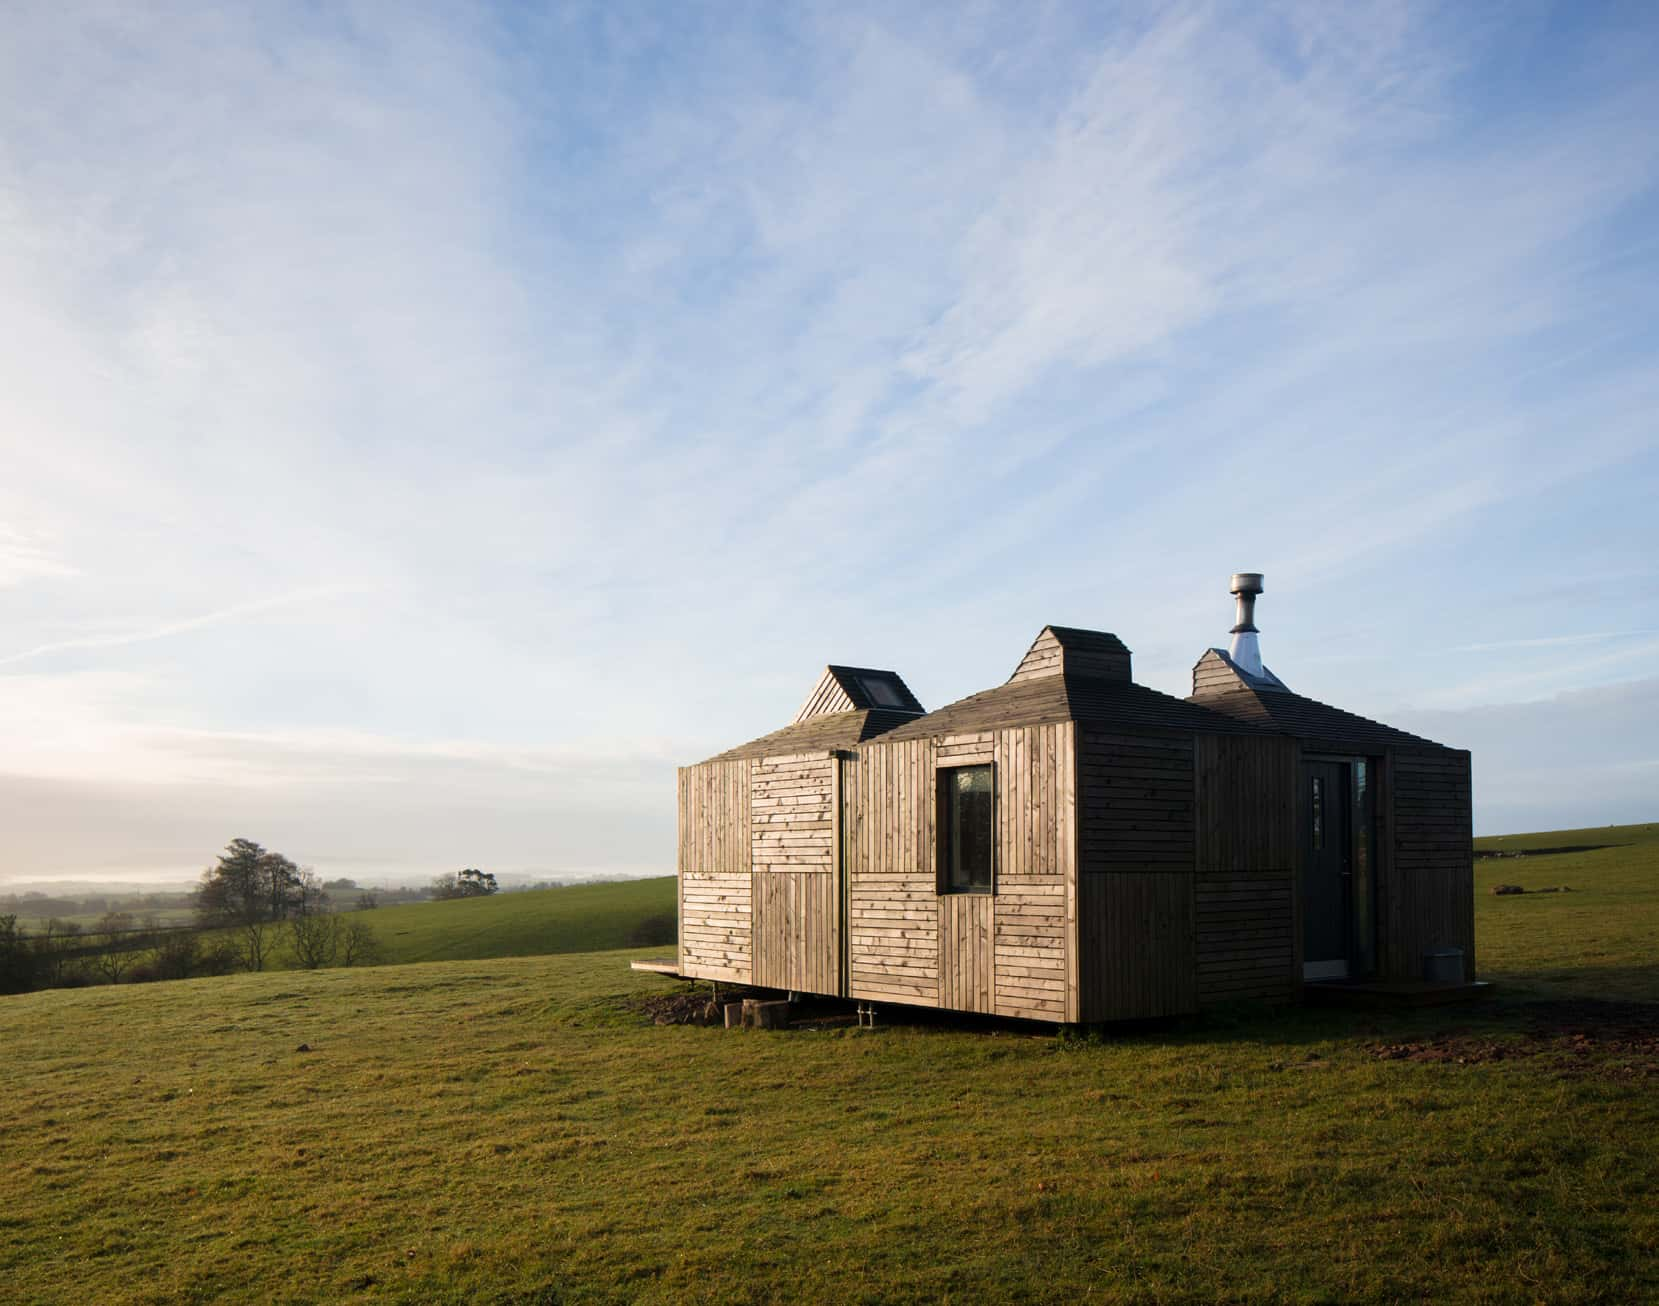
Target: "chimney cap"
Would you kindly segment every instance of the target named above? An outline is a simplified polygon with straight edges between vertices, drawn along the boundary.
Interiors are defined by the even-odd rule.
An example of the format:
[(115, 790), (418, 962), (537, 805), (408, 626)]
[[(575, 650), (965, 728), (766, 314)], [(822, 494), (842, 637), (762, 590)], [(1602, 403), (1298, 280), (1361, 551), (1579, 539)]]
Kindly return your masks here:
[(1245, 594), (1256, 595), (1263, 593), (1263, 573), (1256, 573), (1246, 572), (1233, 574), (1231, 578), (1230, 593), (1237, 595)]

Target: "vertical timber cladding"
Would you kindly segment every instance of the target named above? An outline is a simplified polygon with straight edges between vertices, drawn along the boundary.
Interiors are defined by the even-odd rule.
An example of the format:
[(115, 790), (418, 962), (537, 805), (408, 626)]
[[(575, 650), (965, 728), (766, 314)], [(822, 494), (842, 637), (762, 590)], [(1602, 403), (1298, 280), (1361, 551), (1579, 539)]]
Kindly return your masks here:
[(938, 1006), (940, 993), (939, 909), (935, 872), (934, 742), (929, 739), (862, 744), (855, 757), (843, 762), (842, 789), (844, 816), (842, 855), (848, 881), (849, 995), (856, 998)]
[(1470, 755), (1465, 751), (1439, 748), (1401, 749), (1390, 750), (1387, 787), (1393, 820), (1378, 836), (1391, 840), (1389, 909), (1381, 953), (1389, 979), (1416, 980), (1422, 977), (1423, 953), (1453, 947), (1464, 949), (1465, 979), (1474, 978), (1474, 953)]
[(1244, 999), (1294, 1001), (1300, 989), (1295, 898), (1298, 848), (1296, 795), (1299, 778), (1299, 747), (1293, 739), (1222, 736), (1199, 736), (1195, 745), (1196, 825), (1195, 829), (1197, 1001), (1202, 1005)]
[(998, 1015), (1054, 1021), (1077, 1020), (1073, 978), (1075, 915), (1072, 896), (1076, 857), (1076, 782), (1074, 724), (1066, 722), (994, 731), (993, 747), (999, 828), (994, 911), (994, 1009)]
[(750, 760), (742, 759), (682, 767), (678, 772), (679, 969), (684, 976), (749, 983), (752, 964), (751, 912)]
[(818, 752), (754, 759), (750, 775), (752, 843), (751, 847), (754, 950), (753, 982), (765, 987), (834, 995), (839, 989), (840, 909), (834, 853), (834, 796), (837, 761), (832, 753)]
[(1078, 882), (1080, 1021), (1099, 1021), (1186, 1013), (1196, 1009), (1195, 954), (1195, 883), (1194, 741), (1192, 737), (1133, 736), (1084, 731), (1079, 741), (1079, 873)]

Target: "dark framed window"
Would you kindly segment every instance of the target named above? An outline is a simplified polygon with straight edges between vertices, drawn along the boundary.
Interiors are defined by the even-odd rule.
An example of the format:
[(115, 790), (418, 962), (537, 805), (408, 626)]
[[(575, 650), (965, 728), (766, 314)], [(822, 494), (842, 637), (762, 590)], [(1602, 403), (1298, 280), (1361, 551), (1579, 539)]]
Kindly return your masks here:
[(940, 769), (937, 773), (939, 804), (939, 888), (942, 893), (992, 893), (994, 886), (994, 822), (995, 802), (993, 768), (990, 764)]

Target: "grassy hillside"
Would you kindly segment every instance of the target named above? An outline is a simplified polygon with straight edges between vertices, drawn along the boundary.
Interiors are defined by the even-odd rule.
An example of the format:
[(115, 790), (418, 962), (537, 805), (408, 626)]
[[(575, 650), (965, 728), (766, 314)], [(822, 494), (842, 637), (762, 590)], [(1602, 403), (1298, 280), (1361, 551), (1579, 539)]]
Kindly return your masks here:
[(481, 898), (416, 903), (378, 908), (364, 918), (372, 925), (390, 963), (399, 963), (584, 952), (650, 945), (672, 952), (675, 935), (676, 881), (670, 877), (499, 894)]
[[(947, 1019), (763, 1033), (652, 1025), (641, 1000), (682, 986), (627, 970), (628, 953), (507, 958), (41, 993), (1, 1001), (0, 1299), (53, 1302), (298, 1301), (498, 1302), (851, 1300), (1634, 1301), (1659, 1293), (1659, 970), (1617, 942), (1629, 928), (1659, 938), (1653, 849), (1498, 860), (1497, 879), (1571, 884), (1577, 893), (1478, 900), (1479, 947), (1510, 967), (1507, 995), (1475, 1009), (1421, 1013), (1236, 1012), (1108, 1037), (1058, 1038), (1040, 1027)], [(1644, 1005), (1587, 1002), (1611, 974)]]
[[(1659, 999), (1659, 823), (1480, 838), (1476, 851), (1507, 855), (1476, 857), (1477, 965), (1482, 977), (1548, 994), (1591, 992), (1608, 997)], [(1500, 884), (1517, 885), (1530, 891), (1523, 895), (1494, 896), (1491, 889)], [(1531, 891), (1564, 886), (1570, 893), (1541, 894)]]

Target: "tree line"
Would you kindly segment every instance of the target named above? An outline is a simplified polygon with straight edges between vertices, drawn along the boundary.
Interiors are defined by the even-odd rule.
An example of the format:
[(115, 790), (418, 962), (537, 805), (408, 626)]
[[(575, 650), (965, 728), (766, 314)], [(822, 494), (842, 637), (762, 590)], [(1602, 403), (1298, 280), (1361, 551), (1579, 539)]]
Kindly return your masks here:
[[(15, 912), (0, 914), (0, 994), (40, 988), (169, 979), (263, 970), (280, 958), (300, 968), (364, 964), (379, 959), (380, 947), (373, 930), (360, 912), (342, 913), (332, 888), (285, 856), (248, 839), (236, 838), (206, 871), (192, 897), (193, 924), (168, 927), (152, 916), (141, 921), (126, 911), (106, 911), (92, 927), (51, 917), (34, 932), (22, 927)], [(353, 905), (360, 909), (376, 906), (375, 895), (363, 891)]]

